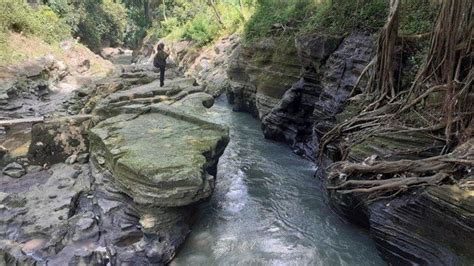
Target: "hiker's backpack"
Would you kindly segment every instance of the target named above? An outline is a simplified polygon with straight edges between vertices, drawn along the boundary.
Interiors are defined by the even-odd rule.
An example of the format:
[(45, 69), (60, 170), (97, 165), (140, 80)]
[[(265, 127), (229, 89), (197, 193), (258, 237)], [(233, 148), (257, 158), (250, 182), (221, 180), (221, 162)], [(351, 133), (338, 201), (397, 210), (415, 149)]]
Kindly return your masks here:
[(153, 61), (153, 65), (158, 68), (166, 65), (166, 61), (167, 55), (164, 51), (160, 50), (156, 53), (156, 54)]

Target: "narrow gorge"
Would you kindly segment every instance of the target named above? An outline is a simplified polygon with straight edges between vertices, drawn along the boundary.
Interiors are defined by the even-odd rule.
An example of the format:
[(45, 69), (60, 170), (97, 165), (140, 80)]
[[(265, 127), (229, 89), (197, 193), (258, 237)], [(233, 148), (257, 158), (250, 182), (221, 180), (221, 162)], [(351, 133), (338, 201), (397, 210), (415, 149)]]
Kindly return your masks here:
[[(474, 201), (473, 76), (474, 4), (469, 0), (273, 1), (99, 1), (26, 1), (0, 0), (0, 237), (0, 265), (472, 265), (474, 261)], [(164, 45), (167, 57), (164, 87), (160, 83), (160, 70), (155, 61), (159, 42)], [(22, 15), (39, 21), (22, 21)], [(41, 39), (41, 34), (59, 39)]]

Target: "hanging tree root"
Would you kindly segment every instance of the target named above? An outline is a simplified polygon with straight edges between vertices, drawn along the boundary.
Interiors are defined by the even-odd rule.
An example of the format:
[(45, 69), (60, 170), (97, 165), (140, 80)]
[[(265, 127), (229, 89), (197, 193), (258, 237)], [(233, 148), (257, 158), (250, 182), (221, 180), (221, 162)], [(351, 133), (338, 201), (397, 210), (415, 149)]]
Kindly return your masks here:
[(456, 148), (452, 153), (419, 160), (405, 160), (376, 162), (370, 165), (363, 163), (357, 163), (341, 162), (333, 164), (329, 170), (329, 180), (337, 180), (342, 178), (358, 176), (368, 176), (383, 175), (387, 179), (355, 180), (348, 180), (327, 188), (330, 190), (337, 191), (342, 194), (359, 193), (366, 194), (371, 198), (391, 192), (403, 190), (416, 186), (436, 185), (449, 177), (452, 177), (454, 172), (458, 171), (460, 167), (465, 170), (474, 167), (474, 138)]
[[(342, 194), (359, 193), (370, 193), (381, 192), (385, 193), (393, 191), (397, 191), (401, 189), (406, 189), (411, 186), (420, 185), (436, 185), (438, 184), (450, 175), (447, 173), (441, 172), (431, 176), (419, 177), (396, 178), (385, 180), (375, 180), (367, 181), (359, 180), (361, 181), (351, 180), (346, 182), (338, 186), (334, 187), (330, 187), (327, 189), (333, 189), (338, 190), (338, 192)], [(348, 189), (344, 189), (349, 186), (354, 186), (357, 188)]]
[(394, 98), (396, 94), (394, 71), (395, 64), (394, 59), (394, 53), (398, 35), (398, 30), (400, 7), (400, 0), (390, 0), (390, 7), (388, 19), (381, 32), (378, 40), (377, 53), (375, 61), (375, 71), (369, 81), (366, 92), (378, 96), (378, 99), (368, 106), (368, 109), (376, 109), (379, 103), (388, 97), (390, 99)]
[[(416, 129), (420, 123), (412, 123), (410, 112), (419, 116), (423, 124), (419, 131), (433, 130), (439, 131), (443, 130), (443, 136), (432, 136), (436, 139), (444, 138), (445, 146), (443, 153), (447, 152), (459, 143), (466, 141), (472, 134), (472, 130), (474, 107), (472, 103), (474, 72), (472, 67), (473, 49), (473, 23), (471, 15), (474, 11), (474, 0), (443, 0), (439, 15), (432, 33), (430, 49), (426, 60), (416, 77), (411, 88), (394, 94), (402, 88), (395, 88), (393, 52), (397, 37), (399, 10), (402, 3), (396, 0), (390, 0), (390, 11), (387, 22), (381, 32), (378, 40), (377, 55), (361, 76), (369, 73), (368, 82), (364, 92), (366, 96), (365, 108), (358, 115), (347, 121), (341, 122), (321, 138), (319, 148), (319, 160), (322, 161), (326, 146), (337, 139), (343, 139), (349, 142), (354, 141), (354, 137), (360, 137), (356, 132), (361, 131), (365, 136), (372, 135), (376, 132), (383, 134), (384, 129), (389, 132), (394, 128), (391, 124), (402, 124), (406, 128)], [(428, 112), (420, 112), (420, 104), (431, 95), (442, 99), (442, 108), (431, 106)], [(349, 152), (341, 151), (341, 155)], [(374, 133), (370, 130), (372, 125)]]

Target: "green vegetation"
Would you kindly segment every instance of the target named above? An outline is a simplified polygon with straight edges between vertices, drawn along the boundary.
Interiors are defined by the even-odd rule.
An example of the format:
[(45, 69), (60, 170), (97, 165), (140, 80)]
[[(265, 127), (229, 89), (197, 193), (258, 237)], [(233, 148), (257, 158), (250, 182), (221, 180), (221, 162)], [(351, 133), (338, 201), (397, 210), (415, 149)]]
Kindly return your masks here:
[(46, 6), (40, 6), (39, 8), (35, 9), (30, 8), (25, 2), (16, 0), (0, 0), (0, 10), (1, 14), (0, 19), (0, 32), (4, 37), (8, 31), (10, 31), (39, 37), (45, 41), (51, 43), (59, 41), (70, 36), (70, 28), (65, 21), (58, 16), (52, 9)]
[(71, 28), (75, 36), (80, 37), (81, 41), (94, 51), (98, 52), (102, 46), (118, 46), (123, 44), (125, 29), (127, 22), (127, 11), (124, 5), (119, 2), (111, 0), (84, 0), (80, 1), (64, 0), (49, 0), (46, 4), (65, 20)]
[(151, 24), (150, 12), (150, 8), (147, 0), (122, 0), (125, 6), (127, 11), (127, 24), (126, 28), (123, 42), (124, 46), (134, 48), (139, 46), (142, 40), (147, 34), (147, 30)]
[[(375, 32), (383, 26), (386, 20), (388, 9), (388, 0), (382, 0), (270, 0), (258, 0), (257, 6), (255, 12), (245, 27), (245, 37), (247, 41), (251, 42), (260, 38), (270, 36), (288, 36), (317, 31), (332, 34), (345, 34), (354, 30), (370, 32)], [(430, 32), (437, 13), (437, 6), (432, 4), (429, 0), (405, 0), (403, 5), (400, 27), (401, 32), (408, 34)]]
[(196, 41), (198, 45), (203, 45), (208, 43), (212, 41), (214, 37), (218, 34), (219, 30), (219, 25), (211, 20), (207, 14), (204, 13), (197, 16), (188, 24), (186, 26), (182, 36), (186, 39)]
[(47, 5), (41, 5), (36, 8), (32, 8), (24, 0), (0, 0), (0, 35), (5, 36), (7, 31), (21, 33), (25, 35), (35, 36), (49, 43), (57, 42), (71, 37), (71, 35), (80, 37), (81, 41), (94, 51), (98, 51), (102, 46), (107, 45), (117, 46), (123, 43), (124, 34), (127, 23), (127, 15), (125, 7), (123, 5), (112, 0), (85, 0), (81, 1), (53, 0), (47, 1)]
[(162, 5), (159, 8), (152, 26), (148, 32), (149, 38), (155, 40), (163, 38), (175, 40), (178, 39), (184, 39), (192, 41), (198, 46), (202, 46), (209, 43), (223, 35), (228, 34), (242, 30), (247, 19), (251, 15), (254, 5), (254, 0), (241, 1), (237, 0), (207, 1), (201, 0), (197, 1), (175, 0), (173, 1), (166, 1), (166, 7)]
[[(206, 45), (222, 36), (241, 31), (249, 44), (263, 37), (276, 36), (288, 38), (300, 34), (317, 31), (332, 34), (345, 34), (355, 30), (375, 32), (385, 23), (389, 1), (385, 0), (206, 0), (189, 1), (183, 0), (44, 0), (35, 8), (30, 7), (25, 0), (0, 0), (0, 57), (8, 54), (6, 41), (7, 31), (16, 32), (28, 36), (35, 36), (51, 44), (74, 36), (96, 53), (104, 46), (125, 46), (131, 48), (139, 48), (145, 38), (154, 42), (164, 38), (171, 40), (188, 40), (198, 47)], [(405, 0), (401, 8), (400, 31), (403, 35), (416, 34), (430, 32), (437, 10), (430, 0)]]
[(324, 0), (320, 1), (310, 0), (259, 0), (257, 8), (254, 14), (245, 28), (245, 36), (248, 41), (255, 40), (262, 37), (280, 35), (293, 35), (317, 30), (330, 33), (341, 34), (354, 30), (370, 31), (372, 32), (384, 25), (388, 4), (386, 0), (371, 0), (365, 1), (343, 0)]
[(16, 0), (0, 0), (0, 63), (10, 62), (14, 54), (14, 49), (7, 43), (9, 32), (13, 32), (20, 33), (25, 36), (36, 37), (50, 44), (53, 44), (71, 36), (70, 33), (71, 30), (67, 23), (61, 18), (50, 8), (46, 6), (40, 6), (39, 8), (35, 9), (30, 8), (25, 2)]
[(400, 28), (399, 29), (400, 33), (405, 35), (429, 33), (432, 29), (438, 13), (439, 11), (439, 5), (430, 3), (430, 0), (409, 0), (401, 6)]

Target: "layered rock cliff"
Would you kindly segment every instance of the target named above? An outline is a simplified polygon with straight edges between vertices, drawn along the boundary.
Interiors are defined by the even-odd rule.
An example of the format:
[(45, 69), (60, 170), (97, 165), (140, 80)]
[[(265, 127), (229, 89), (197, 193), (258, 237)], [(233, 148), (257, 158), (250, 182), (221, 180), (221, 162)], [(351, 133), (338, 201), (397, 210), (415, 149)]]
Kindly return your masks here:
[(292, 40), (288, 40), (282, 41), (277, 39), (269, 38), (260, 41), (251, 45), (242, 44), (237, 47), (229, 59), (229, 67), (227, 71), (229, 79), (230, 85), (227, 91), (227, 98), (235, 111), (246, 111), (260, 118), (268, 114), (271, 110), (279, 101), (283, 95), (299, 78), (302, 64), (297, 55), (297, 50)]
[[(379, 168), (361, 175), (355, 173), (351, 176), (359, 180), (373, 180), (374, 175), (382, 183), (384, 175), (393, 175), (399, 182), (416, 181), (415, 186), (403, 185), (401, 190), (395, 187), (394, 196), (365, 197), (364, 193), (348, 193), (332, 189), (348, 178), (346, 174), (335, 176), (324, 176), (324, 170), (320, 174), (329, 190), (329, 199), (334, 208), (351, 221), (369, 228), (380, 252), (388, 262), (406, 264), (463, 265), (468, 265), (474, 258), (470, 243), (474, 242), (474, 226), (473, 222), (474, 208), (473, 188), (471, 184), (473, 177), (470, 168), (443, 164), (437, 165), (432, 168), (422, 165), (423, 160), (438, 161), (474, 160), (472, 149), (473, 142), (472, 138), (462, 146), (462, 153), (455, 150), (444, 159), (439, 158), (444, 145), (442, 140), (432, 140), (424, 132), (416, 131), (404, 131), (382, 132), (358, 139), (356, 145), (352, 145), (343, 156), (338, 151), (338, 147), (347, 147), (346, 143), (351, 137), (340, 138), (328, 144), (328, 149), (335, 151), (327, 154), (331, 159), (327, 163), (340, 160), (344, 155), (346, 162)], [(344, 111), (337, 116), (337, 121), (344, 121), (357, 113), (357, 100), (353, 100), (346, 107)], [(385, 161), (397, 165), (400, 169), (380, 169), (378, 163)], [(436, 181), (425, 183), (432, 174)], [(451, 169), (452, 177), (444, 171), (445, 167)], [(442, 185), (437, 185), (443, 180), (451, 180)]]
[[(362, 89), (366, 81), (358, 78), (375, 55), (374, 37), (363, 33), (352, 33), (344, 37), (333, 37), (322, 34), (317, 34), (295, 38), (294, 52), (279, 54), (278, 58), (292, 57), (284, 63), (272, 61), (265, 49), (260, 50), (259, 44), (255, 47), (240, 46), (235, 52), (228, 71), (232, 86), (228, 96), (235, 110), (251, 112), (262, 120), (262, 127), (265, 137), (287, 143), (299, 154), (313, 160), (317, 159), (321, 138), (339, 123), (346, 121), (361, 112), (363, 107), (360, 95), (355, 97), (361, 91), (354, 91), (354, 86), (358, 83)], [(368, 228), (384, 259), (392, 264), (431, 264), (440, 265), (469, 264), (474, 255), (469, 247), (474, 240), (473, 214), (472, 173), (459, 166), (452, 183), (442, 186), (431, 186), (421, 183), (419, 189), (399, 190), (393, 197), (376, 199), (364, 197), (360, 194), (346, 193), (332, 189), (347, 178), (347, 174), (328, 177), (323, 170), (317, 173), (328, 190), (329, 203), (341, 214), (351, 221)], [(381, 132), (367, 137), (358, 135), (358, 140), (351, 136), (337, 138), (325, 144), (324, 156), (319, 168), (324, 169), (333, 162), (343, 160), (369, 166), (380, 160), (414, 160), (402, 162), (410, 166), (418, 160), (439, 155), (444, 147), (443, 141), (430, 139), (421, 131), (413, 130), (397, 131)], [(271, 87), (258, 80), (259, 75), (268, 75), (278, 85)], [(462, 160), (472, 160), (472, 152), (462, 156)], [(396, 173), (401, 176), (412, 177), (413, 173)], [(369, 177), (359, 176), (356, 180), (364, 180)], [(288, 70), (271, 72), (272, 68)], [(285, 75), (281, 73), (292, 73), (296, 76)], [(301, 75), (296, 71), (301, 66)], [(373, 172), (374, 179), (379, 172)]]
[(360, 74), (373, 56), (372, 36), (361, 33), (354, 33), (343, 39), (342, 38), (315, 35), (300, 37), (296, 42), (300, 58), (304, 65), (304, 70), (301, 79), (292, 86), (283, 96), (281, 100), (262, 120), (262, 128), (266, 137), (283, 141), (289, 144), (298, 153), (306, 156), (311, 159), (315, 158), (317, 152), (319, 140), (335, 123), (335, 115), (340, 112), (345, 101), (349, 96), (358, 79)]

